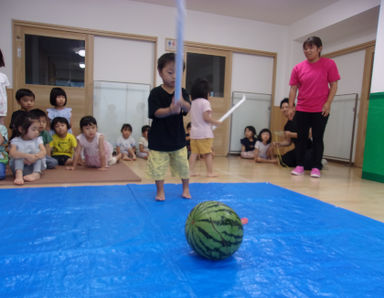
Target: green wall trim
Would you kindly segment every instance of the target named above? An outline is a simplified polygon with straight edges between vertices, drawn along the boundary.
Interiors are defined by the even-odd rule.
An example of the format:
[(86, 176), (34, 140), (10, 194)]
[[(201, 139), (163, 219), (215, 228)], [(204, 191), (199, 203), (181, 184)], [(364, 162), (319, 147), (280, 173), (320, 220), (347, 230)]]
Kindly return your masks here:
[(383, 100), (384, 98), (384, 92), (377, 92), (373, 93), (370, 93), (369, 100), (381, 100), (379, 99)]
[(363, 171), (362, 174), (362, 178), (364, 179), (380, 182), (384, 183), (384, 175), (383, 175), (372, 173), (367, 172)]

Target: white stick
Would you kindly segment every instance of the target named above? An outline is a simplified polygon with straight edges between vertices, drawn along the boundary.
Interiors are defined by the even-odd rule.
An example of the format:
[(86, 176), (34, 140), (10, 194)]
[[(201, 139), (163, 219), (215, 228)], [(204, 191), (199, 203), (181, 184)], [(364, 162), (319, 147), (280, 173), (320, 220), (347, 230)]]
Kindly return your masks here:
[[(242, 99), (238, 102), (229, 110), (217, 121), (222, 122), (232, 114), (241, 104), (245, 102), (246, 98), (246, 97), (247, 96), (243, 95)], [(216, 127), (217, 126), (212, 126), (213, 131)]]
[(183, 38), (184, 32), (185, 5), (184, 0), (177, 0), (177, 29), (176, 27), (177, 32), (176, 55), (175, 67), (176, 69), (175, 95), (175, 103), (179, 100), (181, 96), (181, 84), (183, 73), (183, 64), (184, 36)]

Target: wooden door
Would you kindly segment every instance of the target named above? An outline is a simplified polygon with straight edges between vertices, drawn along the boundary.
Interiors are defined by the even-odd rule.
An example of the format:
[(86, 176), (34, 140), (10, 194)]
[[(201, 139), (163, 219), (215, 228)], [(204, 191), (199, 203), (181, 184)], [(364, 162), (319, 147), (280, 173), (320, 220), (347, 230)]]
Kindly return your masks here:
[[(49, 96), (50, 92), (53, 87), (60, 87), (64, 89), (67, 95), (67, 107), (72, 108), (72, 121), (74, 134), (79, 134), (79, 121), (82, 116), (92, 113), (93, 73), (93, 36), (87, 34), (70, 31), (57, 29), (35, 24), (25, 24), (21, 22), (14, 22), (14, 47), (13, 51), (14, 67), (14, 72), (14, 95), (19, 88), (26, 88), (31, 90), (35, 95), (35, 108), (39, 108), (46, 111), (46, 109), (52, 107), (49, 100)], [(39, 74), (38, 77), (45, 76), (50, 76), (45, 80), (32, 82), (28, 75), (32, 72), (30, 67), (27, 70), (27, 63), (26, 54), (30, 55), (30, 52), (26, 53), (26, 38), (32, 37), (36, 39), (43, 37), (52, 38), (52, 40), (84, 41), (85, 51), (85, 66), (83, 83), (66, 85), (64, 81), (59, 82), (54, 74), (56, 70), (50, 67), (48, 74), (43, 75)], [(34, 57), (29, 57), (28, 60), (36, 64), (36, 67), (40, 67), (42, 62), (42, 54), (40, 53)], [(20, 108), (15, 99), (12, 99), (11, 112), (15, 111)], [(45, 55), (43, 59), (49, 59), (53, 56)], [(37, 47), (39, 51), (42, 49)]]
[[(223, 88), (213, 91), (212, 95), (209, 99), (212, 107), (212, 116), (214, 119), (218, 119), (230, 109), (231, 103), (231, 76), (232, 54), (228, 49), (228, 51), (196, 46), (186, 46), (185, 49), (186, 54), (185, 58), (186, 62), (186, 70), (184, 76), (185, 85), (189, 93), (188, 87), (191, 85), (191, 78), (189, 78), (188, 63), (190, 67), (201, 68), (201, 78), (208, 79), (212, 85), (219, 85)], [(223, 122), (223, 124), (216, 128), (214, 132), (215, 137), (214, 140), (214, 151), (217, 156), (224, 156), (228, 154), (229, 146), (230, 123), (228, 119)], [(220, 62), (222, 66), (218, 67), (222, 70), (221, 78), (219, 79), (217, 74), (206, 76), (207, 74), (204, 70), (205, 65), (191, 65), (191, 61), (188, 61), (188, 57), (192, 58), (191, 54), (195, 54), (196, 59), (199, 55), (204, 60), (205, 58), (210, 59), (212, 58)], [(189, 117), (186, 117), (186, 122), (189, 122)]]

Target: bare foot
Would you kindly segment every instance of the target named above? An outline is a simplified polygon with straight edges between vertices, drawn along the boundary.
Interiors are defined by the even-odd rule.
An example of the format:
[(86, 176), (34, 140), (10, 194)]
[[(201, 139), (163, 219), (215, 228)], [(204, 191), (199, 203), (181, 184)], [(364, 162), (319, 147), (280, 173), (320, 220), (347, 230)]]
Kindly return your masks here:
[(188, 190), (184, 190), (182, 194), (182, 198), (187, 199), (191, 199), (191, 194), (190, 196), (189, 188)]
[(132, 159), (126, 156), (125, 157), (124, 155), (123, 160), (129, 161), (133, 160)]
[(24, 183), (24, 181), (22, 171), (18, 170), (17, 169), (15, 176), (14, 184), (17, 185), (23, 185)]
[(36, 180), (40, 179), (41, 175), (40, 173), (36, 172), (33, 173), (25, 176), (24, 175), (24, 180), (28, 182), (36, 181)]
[(164, 194), (162, 195), (156, 195), (155, 200), (158, 201), (165, 201), (165, 195)]

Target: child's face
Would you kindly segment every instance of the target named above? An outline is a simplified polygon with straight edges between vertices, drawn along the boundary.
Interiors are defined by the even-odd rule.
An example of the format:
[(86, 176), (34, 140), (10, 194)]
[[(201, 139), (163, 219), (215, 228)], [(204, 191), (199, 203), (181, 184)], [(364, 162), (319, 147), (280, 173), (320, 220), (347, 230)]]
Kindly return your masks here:
[(29, 111), (33, 109), (35, 102), (35, 98), (32, 96), (22, 96), (18, 102), (20, 105), (22, 110), (27, 111)]
[(245, 130), (245, 136), (246, 138), (250, 138), (253, 137), (253, 132), (247, 128)]
[(65, 137), (67, 133), (68, 129), (66, 123), (57, 122), (54, 127), (55, 133), (60, 137)]
[(39, 127), (39, 131), (41, 132), (45, 130), (46, 130), (47, 122), (47, 121), (46, 117), (43, 116), (39, 118), (39, 122), (40, 126)]
[(123, 129), (122, 134), (125, 139), (129, 138), (131, 134), (131, 131), (128, 129)]
[(175, 63), (173, 62), (168, 62), (165, 66), (160, 72), (159, 70), (159, 74), (163, 81), (163, 84), (168, 87), (171, 88), (175, 88), (176, 73), (175, 70)]
[(261, 138), (263, 143), (267, 143), (269, 141), (270, 137), (270, 136), (269, 132), (264, 132), (261, 134)]
[(56, 103), (57, 107), (63, 107), (65, 104), (66, 98), (62, 95), (60, 95), (56, 97)]
[(145, 130), (142, 134), (142, 136), (146, 139), (148, 139), (148, 130)]
[(89, 124), (91, 125), (83, 126), (82, 128), (82, 132), (84, 135), (88, 140), (92, 140), (95, 136), (97, 131), (97, 126), (94, 124)]
[(27, 133), (25, 134), (23, 138), (26, 139), (30, 140), (34, 139), (38, 137), (40, 133), (39, 129), (40, 123), (39, 121), (33, 121), (33, 122), (28, 129)]

